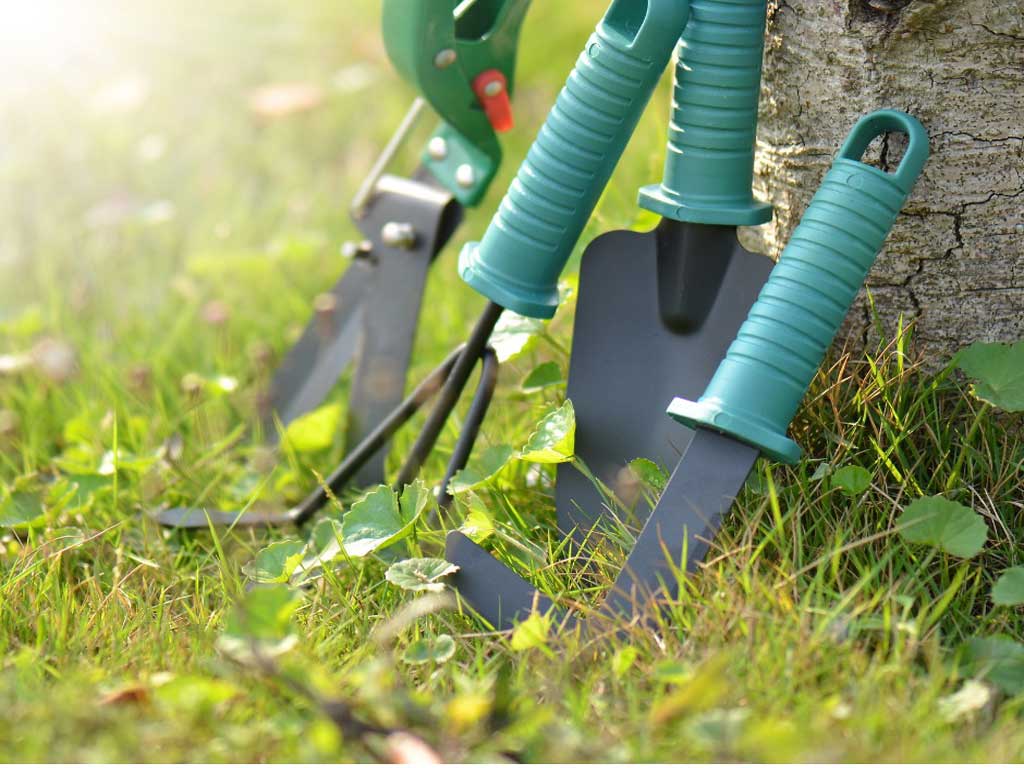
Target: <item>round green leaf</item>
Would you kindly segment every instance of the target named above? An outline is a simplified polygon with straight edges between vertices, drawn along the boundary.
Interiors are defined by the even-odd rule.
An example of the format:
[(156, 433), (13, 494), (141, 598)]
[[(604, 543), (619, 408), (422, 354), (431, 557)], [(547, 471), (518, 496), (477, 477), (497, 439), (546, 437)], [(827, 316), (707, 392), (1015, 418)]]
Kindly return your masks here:
[(966, 665), (966, 672), (971, 675), (983, 677), (998, 687), (1006, 694), (1013, 696), (1024, 692), (1024, 644), (1002, 635), (987, 637), (977, 637), (969, 639), (964, 646), (964, 654)]
[(546, 646), (551, 626), (551, 618), (538, 613), (534, 613), (518, 624), (513, 631), (511, 642), (512, 650), (519, 651)]
[(993, 587), (992, 596), (993, 604), (1001, 606), (1015, 606), (1024, 605), (1024, 567), (1018, 566), (1004, 572)]
[(466, 467), (455, 474), (449, 484), (449, 492), (453, 495), (459, 495), (479, 487), (487, 482), (501, 471), (508, 463), (515, 453), (514, 449), (507, 445), (496, 445), (488, 448), (476, 459), (470, 462)]
[(32, 493), (16, 492), (11, 494), (0, 503), (0, 526), (16, 528), (31, 527), (43, 523), (45, 516), (45, 509), (39, 496)]
[(387, 569), (385, 576), (387, 581), (405, 590), (416, 592), (441, 592), (446, 588), (442, 578), (459, 570), (459, 567), (439, 558), (411, 558), (394, 564)]
[(505, 310), (500, 317), (489, 339), (489, 344), (496, 352), (499, 362), (503, 363), (523, 353), (533, 338), (544, 329), (543, 321), (523, 316), (509, 310)]
[(156, 689), (155, 697), (158, 702), (174, 710), (201, 714), (208, 713), (218, 705), (240, 695), (240, 691), (228, 681), (194, 675), (184, 675), (174, 678)]
[(521, 387), (526, 392), (530, 392), (537, 391), (552, 386), (563, 384), (565, 383), (565, 377), (562, 372), (561, 367), (555, 361), (550, 361), (541, 364), (532, 370), (523, 381)]
[(392, 487), (382, 485), (370, 492), (352, 506), (343, 517), (342, 528), (343, 549), (350, 557), (362, 557), (405, 538), (411, 531), (430, 498), (429, 491), (421, 481), (417, 481), (404, 489), (401, 505)]
[(242, 640), (254, 640), (280, 642), (294, 633), (293, 617), (302, 602), (302, 597), (298, 592), (284, 585), (275, 585), (253, 589), (247, 592), (229, 615), (225, 632), (226, 636)]
[(292, 421), (285, 430), (284, 440), (293, 450), (303, 453), (316, 452), (331, 447), (338, 435), (344, 408), (339, 404), (335, 403), (323, 406)]
[(870, 472), (861, 466), (850, 465), (839, 468), (832, 473), (830, 479), (831, 487), (839, 490), (846, 495), (853, 497), (862, 495), (870, 486), (872, 477)]
[(955, 502), (935, 496), (915, 500), (906, 509), (897, 521), (901, 535), (908, 542), (935, 546), (952, 555), (968, 559), (978, 554), (987, 540), (988, 528), (983, 518), (971, 509)]
[(312, 531), (303, 553), (303, 558), (291, 576), (291, 582), (296, 586), (307, 583), (321, 574), (324, 566), (342, 557), (343, 553), (343, 535), (341, 522), (331, 518), (323, 518), (317, 522)]
[(1020, 341), (1012, 345), (976, 342), (960, 352), (956, 358), (958, 366), (969, 378), (973, 379), (972, 390), (976, 397), (1000, 409), (1011, 412), (1024, 411), (1024, 341)]
[(575, 417), (572, 401), (567, 400), (563, 405), (545, 416), (538, 425), (519, 455), (522, 460), (545, 464), (555, 464), (570, 461), (574, 455)]
[(629, 463), (629, 468), (643, 484), (650, 488), (660, 492), (668, 482), (668, 476), (660, 466), (651, 460), (644, 458), (637, 458)]
[(443, 663), (448, 660), (454, 655), (456, 648), (453, 638), (445, 633), (433, 638), (423, 638), (412, 643), (408, 646), (403, 654), (403, 660), (407, 663), (414, 665), (430, 663)]
[(272, 544), (264, 548), (257, 553), (256, 557), (242, 568), (243, 573), (254, 581), (262, 583), (283, 583), (288, 581), (303, 559), (306, 547), (306, 543), (298, 540), (284, 540)]

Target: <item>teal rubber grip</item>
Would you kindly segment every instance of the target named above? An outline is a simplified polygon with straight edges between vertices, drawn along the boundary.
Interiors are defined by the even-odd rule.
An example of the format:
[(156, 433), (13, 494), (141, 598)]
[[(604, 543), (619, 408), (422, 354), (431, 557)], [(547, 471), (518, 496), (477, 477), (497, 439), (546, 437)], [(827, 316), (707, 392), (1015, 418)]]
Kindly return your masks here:
[(502, 306), (526, 316), (550, 319), (558, 305), (557, 281), (628, 142), (666, 66), (688, 16), (688, 0), (615, 0), (588, 42), (480, 243), (468, 243), (460, 254), (459, 271), (462, 278), (477, 291)]
[[(793, 234), (749, 314), (704, 393), (697, 403), (676, 397), (667, 413), (687, 426), (708, 428), (735, 437), (774, 459), (794, 464), (802, 451), (786, 434), (787, 428), (929, 155), (928, 134), (916, 119), (902, 112), (883, 110), (864, 117), (855, 125)], [(871, 140), (886, 132), (903, 132), (910, 142), (895, 173), (887, 173), (860, 161)]]
[(668, 218), (683, 222), (734, 226), (763, 224), (772, 218), (772, 206), (755, 199), (752, 188), (757, 123), (767, 9), (767, 0), (690, 0), (690, 17), (679, 42), (666, 162), (662, 184), (642, 188), (639, 205)]

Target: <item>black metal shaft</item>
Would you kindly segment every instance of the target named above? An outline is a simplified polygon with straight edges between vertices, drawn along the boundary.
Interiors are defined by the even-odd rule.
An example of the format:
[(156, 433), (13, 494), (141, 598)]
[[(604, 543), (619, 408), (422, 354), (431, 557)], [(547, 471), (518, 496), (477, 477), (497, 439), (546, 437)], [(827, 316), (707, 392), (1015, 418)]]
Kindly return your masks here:
[(433, 448), (448, 418), (458, 401), (476, 365), (486, 348), (492, 332), (504, 308), (493, 302), (489, 302), (477, 322), (458, 359), (444, 383), (437, 401), (398, 475), (394, 484), (400, 488), (412, 482), (418, 475), (423, 464)]
[(438, 499), (438, 507), (443, 510), (449, 506), (452, 500), (449, 485), (454, 475), (466, 466), (492, 399), (496, 385), (499, 367), (496, 352), (489, 347), (484, 350), (481, 360), (481, 369), (479, 382), (454, 450), (449, 462)]
[(368, 459), (387, 443), (397, 430), (411, 418), (426, 401), (430, 399), (453, 374), (457, 364), (463, 360), (466, 345), (457, 348), (419, 384), (411, 394), (383, 421), (354, 448), (344, 460), (326, 480), (326, 488), (320, 484), (298, 505), (289, 511), (290, 518), (297, 524), (303, 524), (315, 514), (328, 500), (328, 491), (336, 494), (348, 484)]

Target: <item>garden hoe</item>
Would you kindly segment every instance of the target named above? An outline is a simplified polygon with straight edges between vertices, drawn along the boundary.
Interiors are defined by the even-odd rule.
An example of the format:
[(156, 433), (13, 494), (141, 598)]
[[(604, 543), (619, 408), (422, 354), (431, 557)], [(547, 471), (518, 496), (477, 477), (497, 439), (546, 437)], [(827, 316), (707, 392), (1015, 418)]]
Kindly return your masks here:
[[(582, 256), (567, 389), (576, 414), (575, 461), (558, 466), (555, 499), (559, 529), (583, 540), (599, 520), (617, 506), (635, 512), (641, 522), (650, 511), (635, 482), (631, 482), (630, 461), (644, 457), (665, 468), (674, 466), (693, 433), (679, 423), (664, 418), (663, 406), (675, 395), (694, 398), (704, 391), (775, 263), (767, 256), (746, 251), (737, 238), (737, 226), (765, 224), (772, 216), (771, 206), (754, 199), (751, 191), (767, 0), (691, 0), (689, 20), (679, 41), (664, 182), (641, 190), (639, 205), (664, 217), (652, 232), (617, 231), (602, 235), (590, 244)], [(604, 493), (614, 494), (616, 503), (607, 508)]]
[[(511, 129), (510, 101), (519, 33), (531, 0), (478, 0), (470, 4), (453, 0), (384, 0), (384, 41), (395, 68), (421, 92), (354, 198), (350, 214), (365, 240), (345, 247), (354, 260), (331, 291), (316, 299), (316, 313), (273, 377), (262, 413), (263, 431), (269, 441), (277, 442), (279, 424), (286, 425), (322, 403), (350, 363), (354, 369), (348, 404), (347, 444), (353, 447), (342, 467), (336, 490), (352, 481), (368, 486), (382, 482), (388, 441), (396, 428), (409, 419), (452, 370), (453, 355), (403, 402), (402, 397), (429, 266), (462, 221), (463, 207), (479, 204), (498, 169), (502, 155), (496, 133)], [(172, 527), (205, 528), (211, 523), (251, 526), (302, 522), (327, 499), (320, 488), (295, 509), (272, 514), (228, 512), (192, 507), (165, 508), (156, 514), (158, 522)], [(383, 174), (399, 150), (428, 102), (444, 121), (426, 145), (421, 167), (408, 179)], [(493, 386), (494, 372), (489, 369), (479, 388), (477, 410), (485, 410)]]
[[(708, 551), (712, 539), (759, 455), (795, 464), (801, 449), (786, 435), (787, 428), (927, 158), (929, 137), (915, 117), (886, 109), (862, 118), (853, 128), (700, 400), (673, 399), (667, 410), (670, 416), (695, 431), (608, 596), (593, 620), (598, 626), (654, 617), (648, 611), (676, 595), (680, 573), (693, 573)], [(554, 601), (456, 530), (447, 537), (447, 560), (460, 567), (451, 580), (461, 598), (496, 629), (508, 630), (533, 611), (554, 611)], [(907, 133), (910, 143), (896, 172), (889, 174), (860, 161), (871, 140), (889, 131)], [(587, 627), (575, 614), (562, 616), (563, 627)]]

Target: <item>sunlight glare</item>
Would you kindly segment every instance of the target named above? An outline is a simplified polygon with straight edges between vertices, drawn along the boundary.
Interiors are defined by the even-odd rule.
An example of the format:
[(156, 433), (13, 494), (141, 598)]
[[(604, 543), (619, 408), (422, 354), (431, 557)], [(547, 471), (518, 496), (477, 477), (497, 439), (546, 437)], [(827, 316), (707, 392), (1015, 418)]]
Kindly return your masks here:
[(0, 76), (6, 78), (14, 74), (21, 77), (43, 70), (58, 69), (89, 44), (93, 18), (87, 0), (0, 0), (0, 65), (3, 69)]

